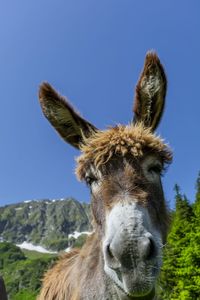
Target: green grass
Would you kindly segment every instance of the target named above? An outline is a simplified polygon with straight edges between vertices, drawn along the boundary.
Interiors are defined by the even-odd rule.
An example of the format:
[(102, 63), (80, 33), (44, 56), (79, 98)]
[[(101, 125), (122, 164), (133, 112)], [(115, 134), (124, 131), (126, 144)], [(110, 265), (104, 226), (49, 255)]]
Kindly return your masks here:
[(41, 280), (45, 271), (51, 267), (57, 259), (56, 255), (47, 254), (43, 253), (39, 253), (35, 251), (22, 250), (14, 245), (9, 243), (0, 243), (0, 272), (3, 277), (5, 282), (8, 295), (10, 300), (35, 300), (36, 296), (39, 292), (41, 285)]
[(28, 290), (24, 290), (22, 291), (21, 291), (16, 294), (12, 297), (12, 300), (35, 300), (37, 296), (37, 293), (35, 292), (31, 292)]
[(57, 254), (46, 253), (42, 253), (35, 251), (30, 250), (22, 249), (23, 254), (24, 252), (25, 257), (27, 257), (29, 259), (33, 259), (46, 258), (50, 258), (50, 259), (58, 256), (57, 255)]

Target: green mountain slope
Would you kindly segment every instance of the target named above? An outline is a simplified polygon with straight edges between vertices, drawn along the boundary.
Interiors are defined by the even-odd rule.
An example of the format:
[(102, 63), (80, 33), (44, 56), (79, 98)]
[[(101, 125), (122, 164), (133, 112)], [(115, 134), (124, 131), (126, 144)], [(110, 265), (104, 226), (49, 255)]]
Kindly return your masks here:
[(48, 249), (55, 250), (59, 250), (67, 248), (69, 246), (68, 235), (76, 231), (80, 232), (85, 231), (91, 231), (90, 222), (90, 208), (88, 204), (84, 203), (82, 204), (74, 199), (70, 198), (69, 199), (55, 200), (52, 201), (47, 199), (39, 201), (26, 201), (21, 203), (0, 207), (0, 238), (2, 241), (6, 241), (18, 244), (22, 243), (26, 241), (36, 245), (40, 245)]

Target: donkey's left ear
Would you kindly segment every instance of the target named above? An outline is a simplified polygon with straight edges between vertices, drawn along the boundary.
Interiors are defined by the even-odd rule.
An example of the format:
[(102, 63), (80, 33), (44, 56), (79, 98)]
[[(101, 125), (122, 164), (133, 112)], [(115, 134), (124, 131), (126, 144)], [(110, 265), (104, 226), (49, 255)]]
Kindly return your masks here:
[(149, 127), (153, 131), (156, 129), (160, 121), (164, 108), (166, 91), (167, 85), (167, 81), (163, 66), (162, 66), (158, 57), (155, 52), (148, 52), (146, 56), (145, 61), (144, 67), (136, 88), (134, 104), (133, 110), (135, 114), (133, 121), (134, 123), (139, 122), (143, 122), (145, 127)]

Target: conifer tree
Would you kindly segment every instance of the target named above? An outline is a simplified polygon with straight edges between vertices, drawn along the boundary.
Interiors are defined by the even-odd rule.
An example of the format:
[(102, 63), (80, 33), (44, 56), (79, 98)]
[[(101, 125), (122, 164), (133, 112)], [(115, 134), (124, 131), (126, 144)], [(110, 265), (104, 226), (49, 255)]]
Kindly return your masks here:
[[(171, 230), (168, 237), (168, 241), (164, 253), (164, 262), (161, 275), (161, 285), (162, 289), (161, 294), (161, 299), (166, 300), (191, 300), (196, 298), (191, 297), (190, 292), (188, 292), (187, 287), (189, 284), (188, 280), (187, 271), (187, 260), (185, 264), (184, 260), (187, 255), (186, 249), (190, 246), (190, 234), (192, 230), (193, 218), (193, 212), (188, 200), (187, 200), (186, 196), (181, 195), (179, 186), (175, 184), (175, 195), (176, 209), (174, 213), (172, 213), (172, 225)], [(183, 256), (181, 255), (186, 254)]]
[(199, 172), (196, 184), (196, 194), (195, 201), (193, 205), (193, 214), (194, 212), (193, 221), (193, 225), (192, 230), (190, 234), (190, 245), (185, 250), (182, 255), (184, 261), (184, 258), (186, 262), (188, 267), (187, 273), (190, 278), (188, 288), (193, 298), (191, 299), (200, 300), (200, 172)]
[(200, 173), (199, 171), (198, 177), (196, 183), (196, 194), (194, 206), (194, 212), (197, 220), (196, 221), (200, 223)]

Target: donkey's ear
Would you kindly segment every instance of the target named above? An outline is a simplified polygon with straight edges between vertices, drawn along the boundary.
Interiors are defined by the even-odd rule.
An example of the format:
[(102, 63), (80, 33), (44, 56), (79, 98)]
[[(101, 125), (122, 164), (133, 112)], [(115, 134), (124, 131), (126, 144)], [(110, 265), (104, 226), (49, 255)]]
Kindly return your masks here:
[(137, 84), (136, 89), (134, 105), (133, 110), (135, 114), (133, 122), (143, 122), (145, 126), (151, 128), (152, 131), (156, 129), (160, 121), (164, 108), (166, 91), (167, 85), (167, 81), (163, 66), (162, 66), (158, 57), (154, 52), (148, 52), (146, 56), (143, 70), (139, 80)]
[(42, 83), (39, 90), (39, 98), (42, 109), (45, 116), (65, 141), (79, 149), (81, 144), (83, 141), (84, 137), (88, 137), (93, 132), (98, 130), (94, 126), (82, 118), (72, 107), (63, 96), (61, 96), (54, 90), (50, 84), (46, 83)]

